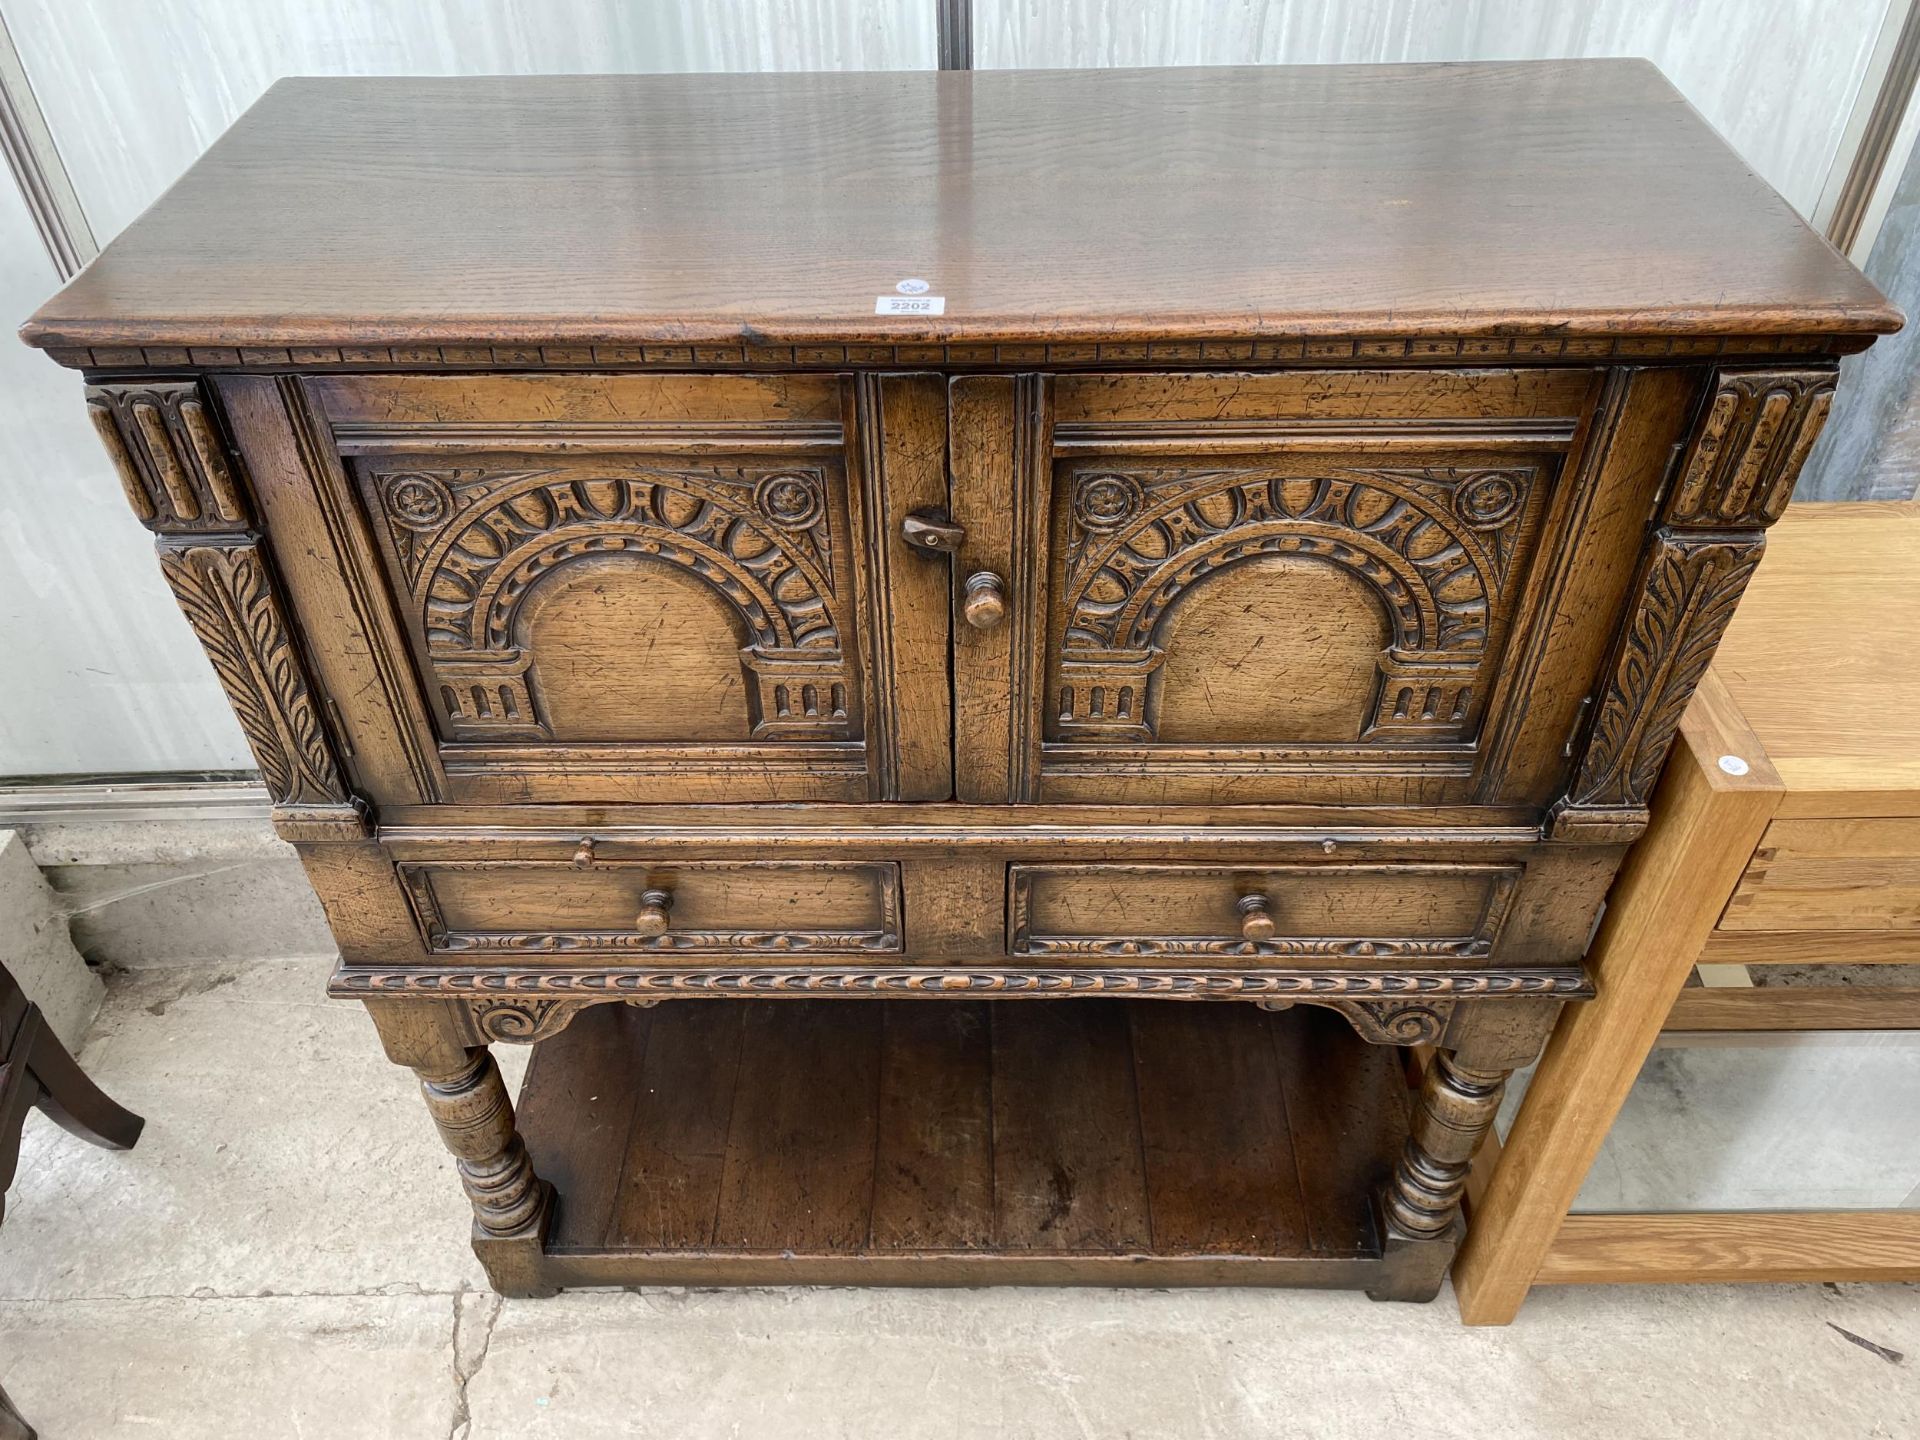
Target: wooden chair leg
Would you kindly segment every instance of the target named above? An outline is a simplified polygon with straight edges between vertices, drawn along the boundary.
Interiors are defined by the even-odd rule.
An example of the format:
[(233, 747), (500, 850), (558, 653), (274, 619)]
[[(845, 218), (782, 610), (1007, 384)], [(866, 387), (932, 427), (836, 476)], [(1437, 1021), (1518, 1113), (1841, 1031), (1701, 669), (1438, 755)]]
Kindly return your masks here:
[(0, 1387), (0, 1440), (36, 1440), (36, 1431), (25, 1420), (14, 1406), (4, 1389)]
[(57, 1123), (75, 1135), (112, 1150), (132, 1149), (144, 1126), (144, 1118), (115, 1103), (86, 1075), (35, 1008), (29, 1012), (16, 1063), (22, 1063), (30, 1081), (38, 1086), (40, 1093), (35, 1103)]

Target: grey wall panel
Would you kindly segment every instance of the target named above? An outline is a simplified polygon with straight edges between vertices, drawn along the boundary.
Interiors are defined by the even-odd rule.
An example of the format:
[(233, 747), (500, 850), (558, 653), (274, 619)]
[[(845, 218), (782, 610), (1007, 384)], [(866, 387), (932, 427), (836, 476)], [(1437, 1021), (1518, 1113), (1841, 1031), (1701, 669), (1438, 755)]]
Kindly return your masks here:
[(1886, 0), (1153, 0), (974, 0), (976, 68), (1011, 68), (1263, 63), (1348, 63), (1639, 55), (1653, 60), (1762, 175), (1806, 214), (1816, 202), (1886, 8)]
[(1869, 352), (1843, 360), (1841, 383), (1832, 416), (1796, 488), (1796, 499), (1908, 500), (1920, 490), (1920, 150), (1916, 148), (1909, 159), (1864, 269), (1909, 316), (1908, 327), (1898, 335), (1881, 339)]
[[(288, 74), (451, 74), (933, 67), (935, 54), (932, 0), (418, 0), (4, 0), (4, 15), (93, 229), (103, 243), (146, 207), (275, 79)], [(8, 339), (0, 340), (0, 644), (7, 656), (7, 685), (0, 692), (0, 775), (246, 768), (252, 761), (209, 668), (159, 577), (148, 538), (133, 520), (83, 412), (80, 380)], [(10, 330), (59, 284), (17, 191), (0, 179), (0, 304)]]
[(11, 331), (59, 283), (24, 202), (12, 183), (0, 180), (0, 368), (0, 652), (4, 653), (4, 684), (0, 684), (0, 775), (122, 771), (250, 768), (253, 762), (206, 659), (184, 622), (154, 562), (150, 536), (136, 523), (86, 417), (80, 378), (13, 340)]
[(669, 72), (929, 68), (936, 62), (933, 0), (328, 0), (5, 0), (5, 17), (95, 230), (103, 244), (144, 208), (273, 81), (285, 75)]

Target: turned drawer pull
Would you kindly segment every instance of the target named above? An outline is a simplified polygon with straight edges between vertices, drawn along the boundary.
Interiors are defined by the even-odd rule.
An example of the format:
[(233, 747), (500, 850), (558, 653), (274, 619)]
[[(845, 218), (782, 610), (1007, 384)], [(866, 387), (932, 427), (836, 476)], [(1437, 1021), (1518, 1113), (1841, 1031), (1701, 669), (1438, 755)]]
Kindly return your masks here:
[(639, 934), (653, 936), (665, 933), (670, 923), (669, 913), (672, 902), (670, 892), (658, 889), (650, 889), (641, 894), (641, 907), (634, 921), (634, 928)]
[(901, 524), (902, 537), (910, 546), (927, 553), (951, 553), (957, 551), (966, 538), (965, 527), (950, 520), (944, 511), (930, 509), (911, 512), (904, 517)]
[(1272, 939), (1276, 933), (1276, 924), (1271, 912), (1271, 905), (1268, 895), (1256, 893), (1242, 897), (1238, 902), (1237, 908), (1241, 918), (1240, 928), (1244, 939), (1251, 941), (1264, 941)]
[(577, 869), (587, 869), (593, 865), (595, 858), (595, 842), (592, 837), (581, 838), (572, 858), (572, 864)]
[(988, 571), (981, 571), (967, 577), (961, 609), (964, 619), (973, 628), (984, 630), (992, 629), (1002, 621), (1006, 612), (1004, 584), (998, 575)]

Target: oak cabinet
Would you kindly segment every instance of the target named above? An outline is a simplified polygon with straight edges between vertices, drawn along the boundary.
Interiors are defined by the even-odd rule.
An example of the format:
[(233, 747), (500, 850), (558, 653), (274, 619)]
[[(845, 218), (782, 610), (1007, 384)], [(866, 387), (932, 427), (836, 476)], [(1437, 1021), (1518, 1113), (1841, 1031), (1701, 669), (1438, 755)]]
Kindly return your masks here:
[[(1831, 403), (1838, 359), (1900, 322), (1881, 297), (1763, 189), (1649, 66), (1601, 63), (1317, 70), (284, 82), (26, 328), (27, 339), (86, 375), (91, 416), (232, 701), (342, 947), (332, 993), (366, 1002), (392, 1058), (416, 1069), (476, 1210), (476, 1245), (503, 1291), (650, 1280), (1303, 1282), (1430, 1296), (1457, 1242), (1460, 1187), (1510, 1069), (1534, 1056), (1561, 1005), (1592, 993), (1580, 955), (1669, 744)], [(488, 1041), (539, 1041), (517, 1128)], [(1416, 1095), (1376, 1046), (1437, 1047)], [(1012, 1201), (1057, 1184), (1046, 1215)]]

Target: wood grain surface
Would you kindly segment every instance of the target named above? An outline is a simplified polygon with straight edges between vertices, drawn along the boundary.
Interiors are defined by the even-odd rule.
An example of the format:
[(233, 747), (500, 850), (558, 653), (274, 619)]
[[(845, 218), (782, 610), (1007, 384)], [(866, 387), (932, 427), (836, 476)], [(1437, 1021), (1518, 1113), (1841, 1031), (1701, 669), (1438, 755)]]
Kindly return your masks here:
[(1920, 1213), (1905, 1211), (1569, 1215), (1537, 1277), (1537, 1283), (1788, 1283), (1887, 1282), (1920, 1280)]
[(1788, 512), (1769, 539), (1768, 557), (1724, 636), (1714, 669), (1764, 744), (1786, 787), (1778, 818), (1920, 816), (1920, 668), (1912, 651), (1916, 593), (1920, 593), (1920, 505), (1877, 503), (1803, 505)]
[[(1896, 329), (1899, 314), (1748, 168), (1652, 66), (1639, 60), (1026, 72), (282, 80), (24, 330), (39, 345), (296, 346), (354, 344), (1087, 340), (1283, 335), (1839, 335)], [(947, 302), (940, 317), (876, 317), (874, 300), (914, 277)]]

